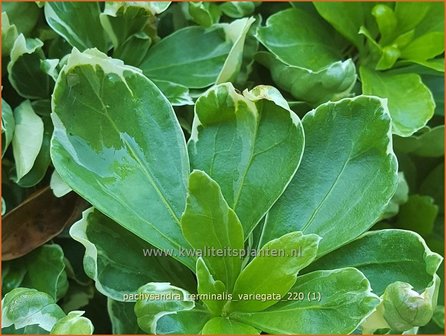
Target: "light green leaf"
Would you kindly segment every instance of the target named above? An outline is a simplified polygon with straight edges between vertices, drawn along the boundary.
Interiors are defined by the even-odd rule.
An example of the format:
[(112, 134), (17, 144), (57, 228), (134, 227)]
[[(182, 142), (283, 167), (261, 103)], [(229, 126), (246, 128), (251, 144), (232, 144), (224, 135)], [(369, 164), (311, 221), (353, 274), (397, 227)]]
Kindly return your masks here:
[(371, 14), (375, 17), (381, 37), (380, 38), (380, 45), (387, 45), (392, 40), (395, 35), (395, 31), (398, 23), (395, 13), (391, 7), (385, 4), (378, 4), (373, 7)]
[(30, 99), (49, 98), (52, 87), (52, 83), (50, 83), (50, 77), (41, 69), (41, 63), (44, 59), (44, 55), (42, 50), (43, 42), (38, 39), (25, 39), (24, 35), (20, 34), (16, 40), (11, 51), (11, 57), (7, 67), (9, 81), (16, 91), (22, 96)]
[[(50, 143), (53, 131), (53, 124), (49, 115), (43, 115), (39, 113), (40, 106), (36, 105), (33, 105), (33, 109), (42, 116), (41, 118), (44, 125), (44, 129), (42, 143), (38, 154), (34, 162), (31, 170), (27, 174), (17, 181), (17, 184), (22, 187), (27, 188), (31, 187), (37, 184), (45, 177), (46, 173), (51, 161), (50, 154)], [(51, 110), (49, 101), (46, 112), (49, 114)]]
[(57, 172), (58, 171), (54, 170), (51, 176), (50, 182), (50, 186), (55, 196), (59, 198), (64, 196), (73, 190), (65, 183)]
[(13, 136), (15, 128), (15, 122), (13, 112), (9, 104), (2, 98), (2, 117), (1, 121), (2, 131), (2, 158), (6, 151), (13, 138)]
[[(423, 291), (429, 285), (443, 258), (429, 249), (423, 239), (415, 232), (392, 229), (368, 232), (349, 244), (323, 257), (310, 266), (308, 270), (333, 269), (345, 267), (354, 267), (363, 272), (371, 284), (374, 293), (381, 296), (389, 284), (398, 281), (410, 283), (418, 291)], [(393, 250), (398, 253), (388, 253)]]
[(358, 34), (361, 26), (369, 27), (369, 23), (375, 18), (371, 14), (373, 3), (361, 2), (315, 2), (313, 3), (320, 15), (328, 22), (340, 33), (351, 42), (360, 50), (363, 48), (364, 40), (362, 36)]
[(60, 335), (89, 335), (93, 334), (94, 327), (91, 321), (88, 318), (81, 316), (85, 313), (82, 311), (73, 311), (68, 313), (68, 315), (64, 317), (57, 321), (57, 322), (51, 330), (51, 334)]
[(392, 118), (393, 133), (402, 136), (410, 136), (418, 130), (425, 126), (428, 121), (432, 118), (435, 108), (435, 104), (432, 94), (427, 87), (423, 84), (419, 75), (413, 73), (405, 74), (389, 74), (373, 71), (364, 67), (360, 67), (360, 73), (363, 93), (377, 96), (383, 98), (387, 98), (388, 102), (389, 111)]
[(137, 323), (137, 319), (134, 310), (135, 302), (121, 302), (113, 300), (109, 298), (107, 302), (107, 310), (111, 321), (113, 334), (141, 334), (143, 333), (140, 329)]
[(390, 128), (390, 118), (384, 101), (373, 97), (360, 96), (352, 99), (344, 99), (335, 103), (327, 103), (306, 114), (303, 120), (303, 125), (305, 132), (305, 149), (301, 164), (291, 183), (269, 212), (266, 221), (260, 246), (288, 232), (299, 230), (305, 233), (315, 233), (323, 238), (318, 251), (319, 256), (325, 254), (354, 239), (371, 227), (381, 215), (394, 193), (397, 185), (397, 162), (392, 150)]
[(14, 117), (16, 125), (12, 141), (13, 151), (18, 181), (31, 171), (42, 146), (44, 134), (44, 124), (41, 118), (35, 113), (30, 101), (26, 100), (17, 107), (14, 111)]
[[(225, 284), (219, 280), (215, 280), (209, 269), (201, 256), (197, 261), (197, 265), (196, 272), (198, 285), (197, 287), (199, 295), (203, 295), (203, 299), (201, 301), (205, 304), (209, 311), (216, 315), (221, 315), (222, 309), (226, 302), (223, 298), (223, 295), (227, 292)], [(212, 296), (208, 299), (206, 299), (207, 296)]]
[[(240, 256), (222, 256), (225, 250), (241, 251), (244, 247), (244, 240), (243, 229), (238, 218), (234, 211), (230, 209), (221, 192), (220, 186), (205, 173), (201, 171), (194, 170), (190, 175), (189, 180), (189, 190), (186, 202), (186, 208), (181, 219), (181, 225), (184, 237), (195, 250), (203, 251), (203, 258), (215, 279), (223, 282), (230, 292), (240, 272), (242, 260)], [(214, 249), (220, 253), (213, 255), (207, 253), (207, 249)]]
[(156, 333), (157, 329), (157, 323), (160, 318), (166, 315), (175, 314), (178, 312), (191, 310), (195, 307), (195, 302), (189, 298), (190, 294), (186, 291), (180, 288), (172, 286), (168, 283), (156, 283), (152, 282), (142, 286), (137, 293), (143, 297), (137, 301), (134, 308), (139, 327), (144, 331), (148, 333)]
[[(421, 36), (430, 32), (444, 32), (444, 5), (440, 2), (430, 2), (429, 4), (427, 3), (419, 4), (421, 3), (412, 3), (414, 10), (419, 12), (414, 15), (422, 15), (423, 17), (421, 21), (417, 25), (415, 29), (416, 31), (416, 36)], [(423, 15), (424, 8), (425, 6), (429, 7), (426, 14)]]
[(8, 14), (6, 12), (2, 12), (1, 16), (1, 20), (2, 42), (2, 57), (5, 56), (9, 56), (14, 44), (18, 36), (18, 34), (17, 27), (12, 23), (9, 20)]
[(425, 17), (428, 12), (431, 8), (431, 3), (427, 2), (395, 2), (395, 15), (397, 19), (398, 25), (398, 31), (403, 33), (415, 28)]
[(410, 196), (407, 202), (401, 206), (400, 211), (396, 220), (395, 226), (399, 228), (415, 231), (423, 236), (427, 236), (432, 232), (438, 213), (438, 206), (434, 203), (434, 199), (429, 196), (419, 195), (415, 194)]
[(2, 301), (2, 329), (14, 325), (15, 329), (20, 329), (27, 326), (36, 325), (45, 330), (50, 331), (56, 322), (65, 315), (61, 308), (57, 305), (52, 297), (45, 293), (40, 292), (34, 289), (22, 288), (17, 288), (6, 294)]
[(311, 70), (282, 63), (270, 53), (260, 52), (256, 56), (256, 60), (270, 69), (273, 80), (281, 88), (291, 93), (296, 99), (300, 99), (314, 105), (331, 100), (337, 100), (344, 97), (349, 93), (356, 81), (356, 71), (355, 66), (352, 60), (334, 62), (327, 67), (316, 72)]
[[(54, 166), (65, 182), (100, 211), (142, 239), (159, 248), (177, 251), (188, 246), (181, 233), (179, 218), (184, 209), (189, 165), (184, 138), (171, 106), (155, 85), (134, 68), (123, 64), (118, 60), (112, 59), (94, 49), (81, 53), (75, 49), (70, 56), (58, 79), (52, 101), (55, 130), (52, 141), (51, 154)], [(174, 255), (193, 270), (195, 266), (193, 258)]]
[[(195, 287), (195, 283), (191, 273), (184, 266), (165, 255), (147, 255), (153, 253), (161, 252), (99, 212), (92, 207), (83, 213), (82, 219), (73, 225), (70, 230), (70, 235), (76, 240), (83, 244), (86, 250), (84, 258), (84, 269), (87, 275), (95, 281), (96, 288), (104, 295), (118, 301), (127, 301), (126, 296), (134, 293), (143, 285), (151, 281), (172, 281), (174, 284), (191, 288)], [(116, 253), (116, 246), (120, 246), (120, 253)]]
[(171, 82), (159, 80), (154, 80), (155, 84), (166, 97), (173, 106), (194, 105), (193, 101), (188, 88), (184, 86)]
[(245, 91), (243, 95), (237, 93), (231, 83), (214, 86), (197, 100), (192, 134), (188, 144), (191, 168), (203, 170), (220, 185), (223, 195), (230, 207), (237, 213), (247, 237), (267, 211), (282, 193), (297, 169), (302, 155), (304, 139), (302, 126), (299, 119), (290, 109), (278, 90), (269, 86), (259, 86), (250, 91)]
[[(304, 235), (300, 232), (292, 232), (269, 242), (259, 251), (259, 255), (254, 258), (243, 270), (237, 280), (233, 292), (233, 301), (231, 301), (227, 310), (232, 311), (254, 312), (263, 310), (273, 305), (283, 298), (293, 285), (295, 284), (298, 272), (310, 264), (316, 256), (320, 238), (315, 234)], [(250, 294), (255, 295), (263, 295), (274, 294), (269, 298), (262, 300), (248, 297)]]
[(236, 61), (241, 60), (243, 50), (242, 45), (246, 34), (254, 19), (245, 19), (236, 20), (229, 24), (219, 24), (207, 29), (200, 27), (192, 26), (181, 29), (163, 39), (149, 50), (147, 56), (140, 66), (146, 76), (153, 80), (169, 81), (190, 88), (204, 88), (216, 83), (217, 79), (222, 80), (236, 75), (240, 65)]
[(401, 58), (411, 60), (425, 61), (443, 53), (444, 51), (444, 32), (430, 32), (415, 39), (404, 48), (401, 51)]
[(352, 60), (342, 61), (342, 50), (339, 46), (335, 32), (324, 22), (319, 18), (295, 7), (279, 12), (269, 17), (265, 27), (260, 27), (257, 31), (257, 38), (272, 54), (261, 54), (257, 59), (271, 70), (273, 79), (280, 86), (291, 93), (296, 99), (300, 99), (316, 105), (320, 103), (347, 95), (356, 81), (355, 67)]
[(273, 334), (351, 334), (357, 327), (373, 310), (380, 301), (378, 297), (371, 292), (370, 284), (362, 273), (351, 267), (330, 271), (317, 271), (298, 277), (296, 283), (282, 301), (264, 311), (252, 313), (232, 313), (231, 317), (265, 332)]
[(396, 150), (403, 153), (409, 153), (414, 154), (418, 156), (425, 157), (439, 157), (444, 156), (444, 125), (440, 125), (433, 128), (426, 127), (421, 130), (418, 135), (413, 135), (409, 137), (394, 137), (395, 145)]
[(74, 47), (83, 51), (88, 48), (97, 48), (102, 51), (108, 51), (111, 45), (100, 23), (100, 11), (99, 4), (95, 2), (84, 2), (80, 3), (72, 2), (47, 2), (44, 7), (45, 17), (50, 27), (67, 41)]
[[(6, 2), (2, 4), (2, 12), (6, 12), (7, 15), (11, 24), (16, 25), (18, 32), (28, 36), (36, 25), (40, 15), (41, 11), (35, 3), (31, 2)], [(4, 47), (2, 40), (2, 48)]]
[(257, 335), (261, 333), (254, 328), (249, 325), (235, 321), (231, 320), (230, 318), (218, 317), (214, 317), (206, 323), (201, 332), (203, 335), (209, 334), (213, 335), (220, 334), (218, 335), (232, 334)]
[(255, 20), (254, 18), (246, 18), (233, 21), (232, 23), (225, 27), (225, 33), (227, 37), (233, 44), (231, 49), (219, 74), (216, 80), (216, 84), (224, 83), (230, 81), (232, 81), (236, 79), (241, 69), (243, 58), (243, 54), (245, 42), (246, 37), (251, 26)]

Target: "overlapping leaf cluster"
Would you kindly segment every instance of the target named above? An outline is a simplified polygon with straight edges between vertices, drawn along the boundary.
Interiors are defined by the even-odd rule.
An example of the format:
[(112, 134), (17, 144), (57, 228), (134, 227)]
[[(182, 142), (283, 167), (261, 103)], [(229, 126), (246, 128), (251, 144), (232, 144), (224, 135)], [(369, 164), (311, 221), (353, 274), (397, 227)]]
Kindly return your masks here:
[[(331, 3), (171, 2), (5, 3), (2, 8), (2, 145), (4, 237), (7, 242), (3, 266), (2, 332), (7, 333), (91, 334), (95, 332), (181, 334), (284, 334), (415, 333), (442, 332), (444, 325), (442, 272), (444, 204), (444, 127), (443, 123), (444, 17), (441, 3)], [(78, 194), (72, 216), (61, 217), (58, 204)], [(198, 253), (210, 249), (217, 251), (256, 251), (246, 255)], [(42, 214), (43, 197), (55, 199)], [(76, 215), (84, 202), (89, 204), (79, 220)], [(48, 184), (55, 196), (48, 196)]]

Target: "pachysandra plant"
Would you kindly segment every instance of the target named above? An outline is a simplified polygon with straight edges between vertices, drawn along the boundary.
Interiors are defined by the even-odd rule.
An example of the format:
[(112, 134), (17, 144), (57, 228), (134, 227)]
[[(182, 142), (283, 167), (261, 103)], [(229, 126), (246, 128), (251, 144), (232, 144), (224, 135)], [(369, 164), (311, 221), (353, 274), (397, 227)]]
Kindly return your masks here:
[[(439, 207), (443, 191), (434, 186), (445, 167), (437, 160), (443, 156), (444, 127), (434, 115), (442, 75), (443, 20), (435, 3), (355, 3), (273, 4), (249, 2), (204, 3), (137, 2), (107, 3), (7, 3), (2, 12), (3, 60), (7, 60), (8, 92), (2, 98), (2, 155), (10, 183), (5, 185), (12, 196), (2, 198), (2, 210), (9, 216), (9, 204), (18, 205), (10, 214), (20, 212), (20, 189), (50, 185), (56, 197), (75, 193), (88, 203), (80, 219), (70, 222), (64, 231), (33, 247), (32, 252), (3, 262), (2, 333), (92, 334), (106, 315), (112, 324), (104, 332), (123, 334), (345, 334), (417, 333), (420, 327), (434, 325), (440, 329), (443, 312), (441, 267), (442, 261), (436, 229), (444, 209)], [(429, 171), (419, 184), (413, 157), (429, 158)], [(99, 319), (89, 307), (95, 302), (102, 314)], [(22, 21), (18, 13), (27, 9), (28, 21)]]

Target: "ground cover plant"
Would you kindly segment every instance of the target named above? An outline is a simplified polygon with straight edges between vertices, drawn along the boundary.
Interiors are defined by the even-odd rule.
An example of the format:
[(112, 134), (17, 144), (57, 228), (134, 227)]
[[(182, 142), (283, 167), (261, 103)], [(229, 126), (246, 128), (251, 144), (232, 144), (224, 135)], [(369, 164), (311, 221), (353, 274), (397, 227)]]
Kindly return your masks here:
[(444, 334), (444, 11), (442, 2), (355, 3), (183, 2), (6, 2), (2, 4), (2, 334), (95, 334)]

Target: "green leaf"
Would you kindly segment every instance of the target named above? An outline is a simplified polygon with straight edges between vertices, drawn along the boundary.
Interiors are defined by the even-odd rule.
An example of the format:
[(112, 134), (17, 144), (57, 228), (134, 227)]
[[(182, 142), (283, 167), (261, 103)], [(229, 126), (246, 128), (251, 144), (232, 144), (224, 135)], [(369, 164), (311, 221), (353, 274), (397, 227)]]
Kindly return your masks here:
[(260, 3), (256, 2), (246, 1), (240, 2), (242, 1), (229, 1), (221, 3), (219, 7), (223, 14), (232, 18), (240, 18), (248, 16), (253, 14), (255, 10), (256, 7), (260, 5)]
[[(341, 50), (334, 45), (335, 33), (329, 29), (328, 25), (318, 18), (309, 14), (304, 10), (296, 8), (292, 8), (279, 12), (269, 17), (265, 27), (260, 27), (257, 31), (257, 37), (262, 44), (280, 60), (284, 63), (289, 65), (296, 66), (315, 71), (318, 71), (328, 66), (341, 58)], [(308, 30), (307, 27), (313, 27)]]
[(282, 193), (297, 169), (301, 158), (304, 143), (303, 130), (300, 120), (290, 109), (278, 90), (269, 86), (259, 86), (250, 91), (245, 91), (243, 95), (237, 93), (231, 83), (214, 86), (197, 100), (192, 134), (188, 144), (191, 168), (203, 170), (220, 185), (224, 197), (239, 218), (244, 229), (245, 239), (264, 215)]
[(225, 69), (225, 81), (230, 77), (235, 76), (240, 68), (240, 64), (232, 60), (241, 61), (243, 49), (239, 46), (242, 44), (253, 19), (240, 19), (228, 24), (219, 24), (207, 29), (195, 26), (187, 27), (177, 31), (163, 39), (149, 50), (147, 56), (140, 66), (146, 76), (153, 80), (169, 81), (190, 88), (204, 88), (216, 83), (218, 78), (223, 81), (221, 74)]
[(7, 56), (9, 56), (14, 44), (18, 36), (18, 33), (16, 25), (15, 25), (9, 21), (9, 18), (7, 13), (6, 12), (2, 12), (1, 17), (1, 21), (2, 28), (1, 26), (2, 36), (2, 57)]
[(27, 326), (36, 325), (45, 330), (50, 331), (56, 322), (65, 315), (61, 308), (57, 305), (52, 297), (45, 293), (40, 292), (34, 289), (22, 288), (17, 288), (6, 294), (2, 301), (2, 328), (6, 328), (13, 325), (17, 330)]
[[(189, 165), (184, 138), (171, 106), (155, 85), (134, 68), (123, 65), (121, 61), (112, 59), (94, 49), (81, 53), (75, 49), (69, 57), (66, 65), (59, 76), (53, 96), (53, 120), (55, 129), (52, 141), (51, 154), (54, 166), (65, 182), (100, 211), (142, 239), (159, 248), (177, 251), (188, 246), (181, 233), (179, 218), (184, 209)], [(195, 265), (193, 258), (176, 255), (175, 257), (193, 269)]]
[(113, 300), (109, 298), (107, 302), (107, 310), (111, 321), (113, 334), (141, 334), (143, 333), (140, 329), (137, 323), (137, 319), (134, 310), (135, 302), (121, 302)]
[(390, 218), (398, 214), (401, 205), (408, 201), (409, 187), (406, 180), (403, 172), (398, 172), (398, 185), (394, 195), (392, 197), (381, 217), (380, 220)]
[(440, 157), (444, 156), (444, 125), (440, 125), (433, 128), (426, 127), (419, 132), (420, 134), (409, 136), (411, 137), (394, 137), (395, 144), (394, 146), (399, 152), (415, 154), (415, 155), (423, 157)]
[(83, 311), (73, 311), (68, 313), (68, 315), (64, 317), (57, 321), (57, 322), (51, 330), (51, 334), (62, 335), (89, 335), (93, 334), (94, 327), (91, 321), (87, 318), (82, 316), (84, 313)]
[(81, 3), (71, 2), (47, 2), (44, 7), (45, 17), (48, 24), (53, 30), (61, 36), (74, 47), (82, 51), (88, 48), (97, 48), (102, 51), (108, 51), (111, 45), (101, 25), (100, 18), (100, 8), (98, 3), (94, 2), (85, 2)]
[[(203, 258), (215, 279), (224, 283), (230, 292), (240, 272), (242, 260), (240, 256), (225, 256), (221, 254), (226, 250), (242, 251), (244, 244), (244, 240), (243, 229), (237, 216), (233, 210), (229, 207), (222, 194), (219, 185), (214, 181), (205, 173), (201, 171), (194, 170), (190, 175), (189, 180), (189, 190), (186, 202), (186, 208), (181, 219), (181, 225), (184, 237), (194, 249), (204, 252)], [(214, 255), (207, 253), (207, 249), (214, 249), (220, 253)]]
[(166, 97), (173, 106), (194, 105), (193, 101), (188, 88), (184, 86), (171, 82), (159, 80), (154, 80), (155, 84)]
[[(41, 11), (35, 3), (31, 2), (6, 2), (2, 4), (2, 12), (6, 12), (11, 24), (16, 25), (18, 33), (22, 33), (26, 36), (28, 36), (37, 24)], [(2, 39), (2, 50), (4, 47)]]
[[(191, 273), (182, 265), (164, 254), (156, 255), (146, 255), (144, 254), (162, 252), (147, 243), (95, 209), (90, 208), (83, 213), (82, 219), (73, 225), (70, 230), (71, 237), (83, 244), (86, 250), (84, 258), (84, 270), (89, 277), (94, 280), (98, 291), (110, 298), (119, 301), (127, 301), (126, 296), (137, 291), (139, 287), (151, 281), (172, 281), (174, 284), (191, 288), (195, 287), (195, 283)], [(116, 253), (116, 246), (120, 246), (120, 253)]]
[(11, 57), (7, 67), (9, 81), (16, 91), (22, 96), (30, 99), (47, 98), (50, 96), (53, 84), (50, 81), (50, 77), (41, 69), (41, 63), (44, 59), (44, 55), (42, 50), (43, 42), (38, 39), (25, 39), (24, 35), (20, 34), (15, 41), (15, 42), (11, 51)]
[(261, 54), (256, 58), (271, 70), (273, 79), (279, 86), (288, 91), (297, 99), (301, 99), (316, 105), (323, 102), (347, 95), (356, 81), (355, 67), (352, 60), (342, 61), (342, 50), (339, 46), (335, 32), (324, 22), (319, 18), (297, 8), (292, 8), (279, 12), (269, 17), (265, 27), (260, 27), (257, 31), (257, 38), (272, 54)]
[(213, 335), (220, 334), (218, 335), (233, 334), (256, 335), (261, 334), (258, 330), (246, 324), (231, 320), (230, 318), (218, 317), (214, 317), (206, 323), (201, 332), (201, 334), (209, 334)]
[[(312, 234), (308, 235), (304, 235), (300, 232), (292, 232), (269, 242), (259, 251), (257, 256), (244, 268), (237, 280), (233, 292), (233, 300), (227, 309), (231, 311), (253, 312), (263, 310), (273, 305), (283, 298), (293, 285), (295, 284), (298, 272), (307, 266), (315, 259), (320, 239), (317, 235)], [(263, 300), (248, 297), (251, 295), (265, 295), (272, 294), (270, 298)]]
[(157, 325), (156, 334), (200, 334), (202, 329), (206, 323), (211, 317), (208, 311), (200, 307), (196, 307), (191, 310), (187, 310), (179, 311), (175, 314), (164, 315), (158, 320)]
[(412, 286), (408, 283), (398, 281), (389, 285), (386, 289), (382, 297), (382, 301), (373, 314), (364, 322), (362, 327), (364, 333), (372, 333), (378, 329), (389, 329), (393, 333), (400, 333), (404, 331), (408, 331), (413, 328), (426, 325), (431, 319), (435, 310), (439, 292), (440, 278), (435, 274), (434, 279), (430, 285), (424, 292), (420, 293), (414, 290)]
[(2, 129), (2, 158), (6, 152), (7, 149), (13, 138), (13, 136), (15, 128), (15, 122), (13, 112), (9, 104), (2, 98), (2, 125), (1, 123)]
[(15, 129), (12, 141), (13, 151), (18, 181), (31, 171), (38, 156), (43, 143), (44, 133), (44, 124), (42, 120), (35, 112), (30, 101), (26, 100), (17, 107), (14, 111)]
[(432, 232), (438, 213), (438, 207), (430, 196), (418, 195), (415, 194), (410, 196), (407, 202), (401, 206), (400, 211), (396, 220), (395, 226), (404, 229), (414, 231), (423, 236), (427, 236)]
[(190, 294), (186, 291), (180, 288), (172, 286), (168, 283), (156, 283), (152, 282), (142, 286), (137, 293), (143, 297), (137, 301), (134, 308), (139, 327), (144, 331), (148, 333), (156, 333), (158, 320), (163, 316), (171, 314), (175, 314), (178, 312), (191, 310), (195, 307), (195, 302), (189, 298)]
[[(444, 104), (444, 91), (445, 93), (444, 84), (444, 78), (442, 74), (440, 76), (436, 75), (429, 75), (425, 74), (427, 75), (422, 75), (422, 79), (424, 84), (429, 88), (433, 95), (435, 102), (436, 106), (435, 113), (437, 115), (444, 116), (445, 105)], [(439, 65), (437, 71), (442, 71), (444, 74), (444, 59), (439, 59)]]
[[(368, 232), (356, 240), (325, 256), (311, 265), (308, 270), (333, 269), (345, 267), (354, 267), (363, 272), (371, 284), (374, 293), (381, 296), (389, 284), (398, 281), (410, 283), (418, 291), (423, 291), (429, 285), (443, 258), (429, 249), (424, 241), (418, 234), (408, 231), (392, 229)], [(396, 251), (390, 254), (389, 251)]]
[(15, 271), (23, 272), (23, 277), (21, 281), (16, 283), (14, 287), (23, 287), (32, 288), (44, 293), (49, 294), (55, 301), (58, 300), (65, 295), (68, 287), (67, 275), (65, 269), (64, 254), (60, 246), (55, 244), (50, 245), (44, 245), (32, 252), (21, 258), (8, 262), (8, 264), (12, 264)]
[[(222, 311), (222, 309), (226, 302), (223, 297), (227, 292), (225, 284), (219, 280), (215, 280), (209, 269), (201, 256), (197, 261), (196, 273), (198, 285), (197, 284), (198, 294), (203, 296), (202, 300), (210, 312), (218, 316)], [(206, 296), (213, 296), (216, 298), (211, 297), (207, 300)]]
[(213, 3), (207, 2), (200, 1), (196, 2), (191, 2), (185, 3), (186, 10), (193, 21), (200, 25), (204, 27), (209, 27), (218, 22), (220, 18), (221, 12), (218, 5)]
[(169, 4), (163, 8), (159, 7), (153, 2), (106, 2), (104, 11), (100, 16), (101, 24), (111, 40), (114, 46), (113, 57), (122, 59), (126, 64), (138, 66), (145, 57), (152, 42), (158, 40), (155, 14), (163, 11)]
[(305, 233), (315, 233), (323, 238), (318, 251), (318, 255), (323, 255), (354, 239), (371, 227), (381, 215), (394, 193), (397, 185), (397, 162), (391, 148), (390, 119), (384, 101), (373, 97), (360, 96), (352, 99), (344, 99), (335, 103), (327, 103), (306, 114), (303, 120), (306, 146), (300, 167), (287, 189), (268, 213), (260, 246), (267, 242), (288, 232), (299, 230)]
[(431, 196), (435, 201), (439, 207), (439, 213), (442, 214), (444, 213), (444, 176), (445, 168), (444, 163), (440, 163), (440, 164), (430, 171), (426, 177), (422, 182), (418, 191), (422, 194)]
[(370, 284), (362, 273), (352, 267), (329, 271), (317, 271), (298, 277), (296, 283), (282, 301), (264, 311), (252, 313), (232, 313), (231, 317), (265, 332), (273, 334), (349, 334), (353, 332), (365, 317), (369, 315), (380, 301), (371, 291)]
[(2, 294), (4, 295), (6, 294), (15, 288), (19, 287), (22, 282), (25, 275), (27, 271), (19, 262), (2, 262)]
[(315, 71), (285, 64), (280, 61), (270, 53), (260, 52), (256, 56), (257, 61), (270, 69), (273, 80), (281, 88), (291, 93), (294, 98), (300, 99), (316, 106), (320, 103), (345, 97), (351, 90), (357, 79), (355, 66), (352, 60), (334, 62), (327, 67), (319, 71)]
[[(115, 49), (122, 45), (132, 36), (139, 33), (144, 33), (151, 40), (156, 34), (154, 11), (151, 2), (106, 2), (104, 10), (100, 15), (100, 21), (105, 31), (108, 35)], [(150, 46), (151, 41), (149, 41)]]
[(313, 2), (314, 5), (319, 14), (328, 22), (340, 33), (351, 42), (360, 50), (363, 48), (364, 41), (359, 32), (361, 26), (369, 26), (368, 23), (374, 19), (371, 13), (372, 8), (374, 5), (373, 3), (361, 2)]
[(377, 96), (383, 98), (387, 98), (388, 102), (389, 111), (392, 118), (393, 133), (402, 136), (410, 136), (418, 130), (425, 126), (428, 121), (432, 118), (435, 108), (435, 104), (432, 94), (428, 88), (423, 84), (419, 75), (413, 73), (405, 74), (391, 74), (376, 72), (361, 66), (360, 73), (363, 93)]

